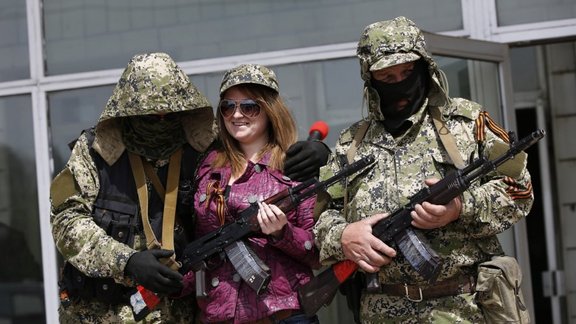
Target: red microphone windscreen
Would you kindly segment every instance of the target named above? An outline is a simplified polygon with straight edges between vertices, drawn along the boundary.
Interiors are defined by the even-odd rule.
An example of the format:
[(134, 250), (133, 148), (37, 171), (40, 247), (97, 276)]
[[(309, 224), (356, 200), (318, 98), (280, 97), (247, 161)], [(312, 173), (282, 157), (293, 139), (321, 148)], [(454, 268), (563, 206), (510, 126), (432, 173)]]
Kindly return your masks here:
[(309, 136), (316, 132), (320, 133), (320, 140), (322, 140), (327, 136), (329, 131), (329, 127), (327, 123), (321, 120), (314, 122), (310, 128), (309, 132)]

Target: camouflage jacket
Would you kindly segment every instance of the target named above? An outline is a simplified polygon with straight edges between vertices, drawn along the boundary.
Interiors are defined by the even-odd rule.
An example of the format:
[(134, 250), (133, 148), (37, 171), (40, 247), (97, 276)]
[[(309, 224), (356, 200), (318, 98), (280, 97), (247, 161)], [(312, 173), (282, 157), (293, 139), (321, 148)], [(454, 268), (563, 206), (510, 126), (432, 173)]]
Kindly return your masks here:
[[(340, 242), (341, 234), (346, 225), (377, 213), (390, 213), (408, 203), (410, 197), (424, 186), (424, 180), (428, 178), (443, 178), (448, 171), (455, 169), (436, 131), (427, 106), (409, 118), (414, 124), (402, 137), (394, 138), (386, 132), (380, 122), (372, 121), (358, 149), (354, 161), (371, 154), (377, 161), (368, 172), (349, 178), (347, 189), (348, 197), (347, 215), (338, 209), (328, 209), (321, 214), (315, 228), (321, 261), (325, 264), (345, 259)], [(533, 199), (529, 174), (524, 161), (513, 167), (514, 173), (506, 175), (495, 171), (475, 183), (461, 195), (463, 205), (460, 218), (444, 227), (424, 232), (425, 236), (444, 261), (439, 280), (463, 273), (470, 274), (477, 264), (502, 251), (496, 235), (509, 228), (529, 212)], [(463, 99), (453, 99), (451, 105), (442, 109), (446, 124), (456, 140), (456, 146), (466, 162), (481, 155), (487, 155), (505, 142), (482, 122), (487, 116), (476, 103)], [(402, 256), (397, 256), (390, 265), (382, 268), (380, 272), (380, 281), (390, 283), (416, 283), (424, 281)], [(365, 120), (354, 124), (342, 132), (333, 155), (321, 172), (321, 179), (328, 178), (340, 169), (356, 131)], [(341, 200), (347, 190), (342, 184), (328, 188), (333, 201)], [(484, 141), (477, 142), (478, 135), (484, 136)], [(477, 128), (477, 120), (482, 127)]]
[[(378, 213), (390, 213), (408, 203), (409, 198), (425, 186), (424, 180), (428, 178), (443, 178), (446, 173), (455, 168), (439, 137), (430, 114), (429, 106), (438, 107), (446, 126), (455, 139), (457, 148), (465, 162), (469, 163), (474, 158), (493, 155), (507, 145), (499, 136), (506, 137), (506, 133), (493, 122), (479, 104), (465, 99), (448, 97), (446, 77), (428, 52), (421, 31), (413, 22), (403, 16), (392, 20), (374, 23), (366, 27), (359, 41), (357, 50), (368, 108), (368, 116), (365, 120), (355, 123), (341, 133), (334, 152), (328, 163), (321, 171), (321, 178), (326, 179), (340, 169), (353, 139), (361, 123), (370, 122), (369, 127), (355, 154), (354, 161), (372, 154), (376, 162), (370, 170), (359, 176), (349, 178), (347, 189), (338, 184), (328, 189), (334, 202), (341, 201), (346, 191), (348, 195), (347, 215), (338, 209), (328, 209), (321, 214), (314, 230), (320, 251), (320, 259), (324, 264), (344, 259), (340, 240), (343, 229), (347, 224)], [(475, 264), (489, 259), (490, 255), (501, 254), (502, 250), (496, 235), (510, 227), (529, 212), (533, 199), (531, 181), (524, 160), (514, 159), (518, 162), (508, 169), (508, 174), (494, 172), (474, 183), (461, 196), (463, 206), (460, 218), (444, 227), (424, 232), (431, 245), (445, 261), (438, 281), (458, 274), (475, 272)], [(412, 125), (402, 136), (394, 138), (385, 130), (381, 121), (385, 119), (380, 110), (378, 92), (370, 85), (371, 71), (400, 63), (399, 58), (404, 58), (416, 55), (427, 63), (431, 81), (427, 97), (420, 110), (407, 119)], [(383, 267), (380, 272), (380, 281), (390, 283), (418, 283), (424, 281), (400, 255), (388, 266)]]
[[(86, 135), (82, 135), (76, 143), (66, 167), (53, 179), (51, 190), (51, 219), (52, 231), (56, 246), (66, 262), (70, 262), (76, 268), (89, 277), (112, 277), (117, 283), (132, 284), (124, 275), (124, 269), (130, 256), (139, 250), (145, 249), (145, 240), (142, 236), (136, 237), (132, 246), (116, 241), (94, 222), (92, 215), (95, 201), (100, 190), (98, 171), (90, 152), (98, 153), (107, 164), (113, 166), (126, 151), (122, 138), (120, 118), (141, 115), (164, 113), (183, 113), (181, 119), (187, 141), (195, 151), (203, 153), (215, 138), (215, 130), (213, 124), (213, 112), (209, 102), (195, 87), (186, 75), (169, 56), (163, 53), (136, 55), (126, 67), (95, 128), (96, 136), (90, 148)], [(130, 173), (125, 177), (133, 177)]]

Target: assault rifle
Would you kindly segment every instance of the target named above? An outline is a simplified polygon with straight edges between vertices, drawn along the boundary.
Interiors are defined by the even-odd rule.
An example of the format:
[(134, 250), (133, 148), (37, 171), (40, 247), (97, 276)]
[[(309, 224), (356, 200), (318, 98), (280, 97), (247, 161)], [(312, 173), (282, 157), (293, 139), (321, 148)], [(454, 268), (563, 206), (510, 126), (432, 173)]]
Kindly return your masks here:
[[(501, 165), (540, 140), (546, 133), (542, 130), (538, 130), (517, 142), (511, 141), (509, 149), (503, 154), (493, 160), (488, 160), (483, 157), (477, 159), (463, 169), (448, 173), (445, 178), (431, 186), (422, 189), (410, 198), (409, 203), (394, 212), (374, 225), (372, 234), (387, 243), (395, 243), (403, 256), (422, 277), (430, 282), (434, 282), (441, 268), (441, 259), (434, 250), (429, 247), (422, 236), (420, 231), (415, 229), (411, 226), (412, 218), (410, 214), (414, 209), (416, 204), (421, 204), (426, 201), (435, 204), (445, 204), (462, 193), (469, 188), (472, 181), (494, 170)], [(358, 265), (349, 259), (334, 264), (329, 268), (323, 271), (299, 289), (299, 295), (300, 303), (305, 313), (310, 316), (316, 313), (322, 306), (330, 303), (338, 290), (338, 287), (358, 269)], [(379, 290), (377, 278), (372, 277), (373, 281), (368, 278), (367, 289)]]
[[(201, 297), (205, 296), (205, 271), (207, 267), (206, 260), (215, 255), (224, 252), (244, 281), (248, 284), (258, 293), (264, 290), (270, 280), (267, 267), (248, 247), (242, 240), (249, 235), (260, 232), (257, 216), (259, 207), (256, 203), (252, 203), (249, 207), (241, 211), (236, 221), (226, 224), (216, 230), (211, 232), (188, 244), (185, 249), (181, 260), (183, 273), (193, 270), (196, 276), (196, 296)], [(293, 209), (304, 200), (320, 190), (324, 190), (338, 181), (352, 174), (361, 170), (375, 161), (372, 157), (367, 157), (344, 168), (332, 177), (321, 182), (314, 178), (307, 180), (294, 187), (286, 189), (264, 200), (267, 204), (274, 204), (285, 213)]]

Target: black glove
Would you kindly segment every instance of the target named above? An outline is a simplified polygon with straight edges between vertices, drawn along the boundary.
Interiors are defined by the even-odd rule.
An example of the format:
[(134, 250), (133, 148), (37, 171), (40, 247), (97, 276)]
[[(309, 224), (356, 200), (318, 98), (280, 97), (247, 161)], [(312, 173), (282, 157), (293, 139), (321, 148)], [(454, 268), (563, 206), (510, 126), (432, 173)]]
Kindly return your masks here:
[(320, 167), (325, 165), (331, 152), (329, 148), (322, 142), (318, 141), (298, 141), (289, 148), (286, 153), (286, 158), (284, 168), (284, 174), (293, 180), (301, 182), (319, 175), (319, 171)]
[(130, 276), (139, 284), (156, 293), (165, 294), (171, 294), (178, 293), (183, 287), (183, 276), (162, 263), (157, 259), (170, 257), (175, 252), (168, 250), (152, 249), (154, 250), (147, 250), (135, 253), (129, 259), (125, 268), (125, 273)]

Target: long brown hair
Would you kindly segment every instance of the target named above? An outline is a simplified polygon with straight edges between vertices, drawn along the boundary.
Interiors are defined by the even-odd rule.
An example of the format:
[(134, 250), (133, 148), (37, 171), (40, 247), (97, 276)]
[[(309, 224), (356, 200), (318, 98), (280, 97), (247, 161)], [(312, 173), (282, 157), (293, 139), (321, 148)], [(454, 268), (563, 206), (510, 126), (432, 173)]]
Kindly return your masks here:
[[(258, 102), (261, 108), (261, 112), (267, 115), (269, 122), (267, 126), (268, 136), (268, 142), (258, 154), (258, 158), (270, 150), (271, 156), (269, 163), (269, 167), (273, 169), (281, 170), (283, 166), (286, 150), (297, 141), (297, 131), (294, 119), (289, 109), (277, 92), (267, 87), (255, 84), (241, 84), (235, 86), (248, 95), (248, 97)], [(245, 161), (246, 160), (237, 140), (232, 137), (225, 128), (223, 117), (219, 111), (217, 113), (217, 124), (219, 128), (219, 135), (222, 145), (217, 157), (213, 163), (213, 167), (222, 167), (229, 163), (231, 167), (233, 175), (238, 176), (244, 171)], [(225, 92), (219, 97), (224, 98)]]

